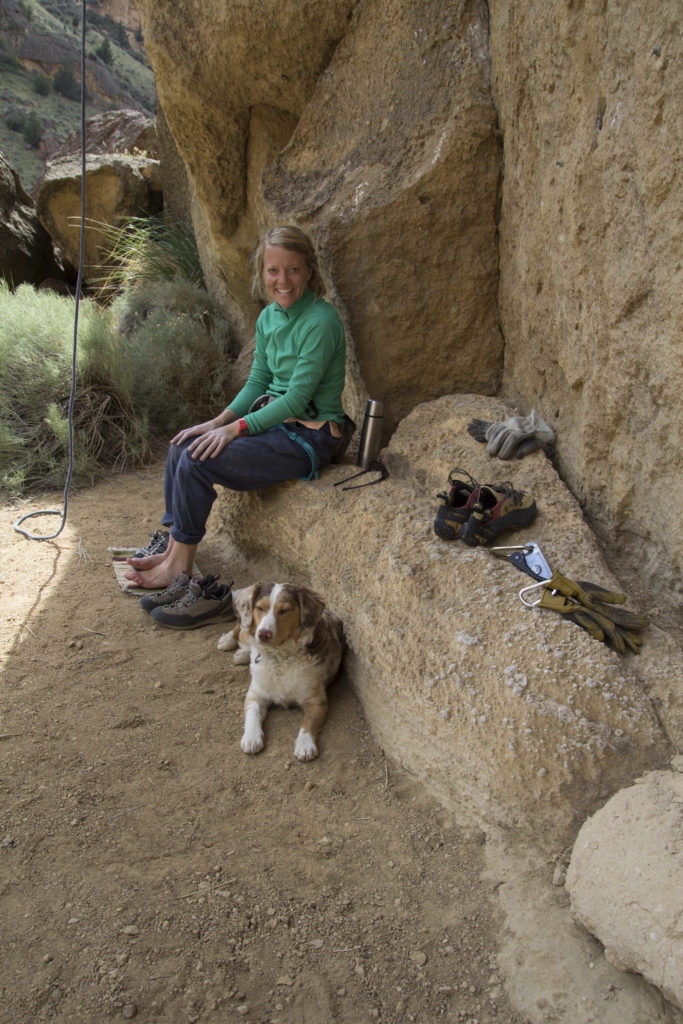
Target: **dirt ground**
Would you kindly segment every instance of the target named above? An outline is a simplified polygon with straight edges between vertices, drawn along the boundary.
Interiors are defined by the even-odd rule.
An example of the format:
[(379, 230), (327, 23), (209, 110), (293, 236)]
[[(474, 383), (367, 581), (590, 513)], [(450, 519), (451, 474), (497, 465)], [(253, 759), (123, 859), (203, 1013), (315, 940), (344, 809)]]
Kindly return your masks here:
[[(483, 835), (462, 830), (417, 781), (388, 761), (369, 733), (361, 708), (342, 672), (330, 691), (330, 714), (321, 734), (319, 760), (302, 765), (292, 757), (299, 712), (273, 710), (267, 722), (265, 751), (253, 758), (240, 752), (241, 710), (249, 672), (216, 648), (220, 624), (180, 633), (158, 627), (116, 583), (107, 546), (142, 543), (158, 525), (160, 468), (156, 466), (70, 494), (67, 525), (57, 540), (39, 543), (21, 537), (12, 526), (25, 512), (62, 506), (61, 494), (0, 506), (1, 653), (0, 716), (0, 919), (2, 923), (0, 1019), (4, 1024), (138, 1019), (146, 1024), (247, 1021), (262, 1024), (348, 1024), (451, 1021), (460, 1024), (525, 1024), (529, 1018), (510, 1007), (499, 955), (504, 923), (495, 885), (485, 869)], [(198, 555), (200, 568), (234, 577), (238, 587), (268, 575), (268, 566), (242, 566), (223, 538), (209, 534)], [(25, 528), (45, 536), (59, 527), (57, 516), (27, 520)]]

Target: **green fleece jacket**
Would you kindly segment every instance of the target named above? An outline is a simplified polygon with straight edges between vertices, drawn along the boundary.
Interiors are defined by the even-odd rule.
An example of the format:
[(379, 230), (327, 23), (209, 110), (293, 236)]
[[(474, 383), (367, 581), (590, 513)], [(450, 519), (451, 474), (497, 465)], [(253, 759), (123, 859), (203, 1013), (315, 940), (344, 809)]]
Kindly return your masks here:
[[(336, 309), (322, 298), (317, 298), (311, 290), (307, 290), (287, 311), (274, 302), (263, 310), (257, 321), (255, 351), (252, 368), (246, 384), (229, 405), (238, 418), (245, 418), (251, 434), (256, 434), (291, 418), (307, 421), (342, 421), (344, 416), (341, 397), (345, 382), (346, 345), (343, 327)], [(253, 401), (265, 393), (277, 398), (255, 413), (246, 414)]]

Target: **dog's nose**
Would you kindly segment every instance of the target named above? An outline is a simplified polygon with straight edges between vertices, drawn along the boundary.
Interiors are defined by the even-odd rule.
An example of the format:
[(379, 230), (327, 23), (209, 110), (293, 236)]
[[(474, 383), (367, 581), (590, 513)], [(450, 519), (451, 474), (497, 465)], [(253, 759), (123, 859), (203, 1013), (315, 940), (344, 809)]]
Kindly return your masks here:
[(257, 633), (257, 638), (261, 641), (266, 642), (272, 639), (272, 632), (267, 629), (259, 629)]

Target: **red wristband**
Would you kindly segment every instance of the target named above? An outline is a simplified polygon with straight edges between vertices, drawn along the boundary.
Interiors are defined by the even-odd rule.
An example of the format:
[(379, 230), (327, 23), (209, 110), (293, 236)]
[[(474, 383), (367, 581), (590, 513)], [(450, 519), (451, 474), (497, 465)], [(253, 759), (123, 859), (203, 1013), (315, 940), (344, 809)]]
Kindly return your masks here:
[(250, 436), (250, 431), (245, 419), (241, 417), (238, 421), (238, 436), (242, 437), (245, 436)]

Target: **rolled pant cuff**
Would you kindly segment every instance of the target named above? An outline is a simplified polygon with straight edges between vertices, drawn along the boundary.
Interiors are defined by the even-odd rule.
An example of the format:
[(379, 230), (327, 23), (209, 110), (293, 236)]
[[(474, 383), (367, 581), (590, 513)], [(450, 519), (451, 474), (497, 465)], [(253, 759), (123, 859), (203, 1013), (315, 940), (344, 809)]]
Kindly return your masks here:
[(194, 546), (198, 545), (205, 535), (206, 530), (199, 534), (189, 534), (175, 528), (176, 527), (171, 527), (170, 534), (174, 541), (180, 543), (187, 545)]

